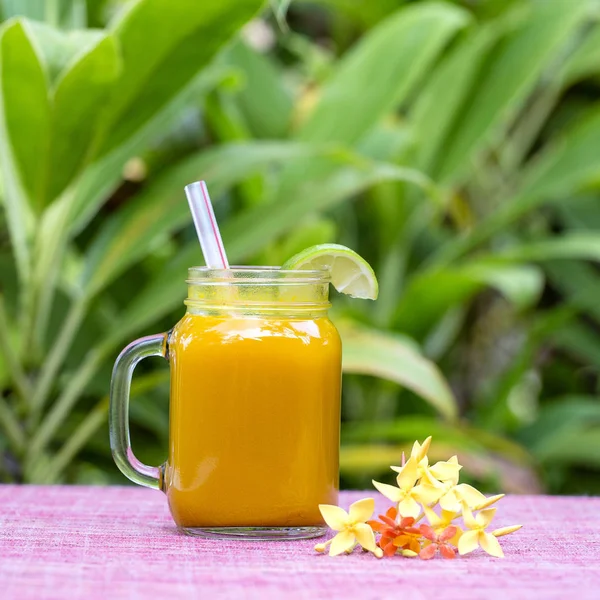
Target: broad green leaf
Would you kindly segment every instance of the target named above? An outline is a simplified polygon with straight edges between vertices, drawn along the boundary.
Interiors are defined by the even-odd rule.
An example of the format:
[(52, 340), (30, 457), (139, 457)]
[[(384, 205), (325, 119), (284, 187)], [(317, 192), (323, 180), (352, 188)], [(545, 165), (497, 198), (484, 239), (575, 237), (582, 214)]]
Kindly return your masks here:
[(434, 439), (434, 447), (439, 443), (452, 445), (471, 452), (483, 453), (490, 451), (500, 454), (510, 460), (525, 462), (531, 462), (531, 457), (523, 447), (510, 440), (487, 431), (461, 423), (453, 424), (424, 416), (404, 415), (400, 420), (363, 423), (353, 422), (344, 424), (342, 431), (342, 444), (354, 444), (360, 442), (368, 442), (376, 440), (382, 442), (404, 442), (411, 444), (416, 440), (422, 440), (431, 435)]
[[(54, 7), (53, 14), (46, 17), (51, 18), (53, 23), (59, 25), (64, 29), (82, 29), (86, 27), (88, 23), (87, 0), (54, 0), (50, 3), (46, 1), (46, 6), (53, 3)], [(47, 12), (48, 15), (48, 7)]]
[(187, 106), (191, 102), (200, 102), (203, 97), (231, 75), (229, 68), (217, 67), (207, 67), (201, 71), (197, 78), (171, 102), (162, 109), (127, 141), (89, 166), (84, 172), (68, 201), (72, 203), (72, 211), (74, 218), (72, 228), (75, 233), (80, 232), (96, 214), (102, 204), (118, 186), (122, 180), (122, 169), (128, 159), (144, 151), (150, 143), (160, 136)]
[(492, 46), (496, 41), (502, 31), (497, 21), (475, 29), (455, 48), (447, 56), (433, 72), (416, 98), (410, 120), (415, 132), (418, 149), (418, 164), (427, 171), (443, 155), (448, 151), (444, 142), (451, 126), (460, 115), (459, 111), (467, 100), (484, 61), (487, 57)]
[[(190, 95), (203, 93), (222, 79), (224, 75), (223, 68), (205, 70), (191, 86), (183, 92), (161, 111), (128, 141), (84, 170), (81, 177), (75, 180), (51, 206), (44, 212), (36, 239), (34, 278), (41, 287), (41, 296), (42, 314), (47, 313), (51, 305), (53, 283), (56, 279), (61, 257), (70, 232), (77, 233), (86, 225), (122, 180), (122, 169), (127, 159), (144, 148), (152, 138), (164, 129), (190, 98)], [(41, 322), (37, 329), (42, 330)]]
[(524, 430), (521, 435), (522, 439), (526, 440), (533, 453), (538, 459), (547, 463), (562, 464), (578, 464), (583, 466), (596, 467), (600, 464), (600, 403), (597, 397), (587, 396), (567, 396), (556, 400), (543, 409), (536, 423)]
[(78, 60), (80, 56), (87, 53), (105, 38), (107, 34), (100, 29), (88, 29), (66, 32), (45, 23), (34, 21), (28, 21), (28, 26), (45, 68), (50, 84), (52, 89), (62, 73)]
[(551, 62), (561, 51), (570, 36), (586, 16), (587, 11), (586, 2), (574, 3), (570, 0), (555, 0), (551, 2), (539, 2), (531, 5), (531, 12), (525, 20), (524, 25), (506, 37), (490, 55), (468, 96), (468, 100), (462, 107), (459, 118), (454, 124), (443, 144), (443, 150), (440, 154), (441, 161), (434, 172), (441, 180), (453, 182), (461, 178), (472, 156), (490, 140), (490, 135), (498, 125), (509, 120), (524, 98), (532, 89), (543, 72), (551, 67)]
[(409, 389), (431, 404), (435, 409), (448, 419), (454, 419), (458, 413), (457, 403), (448, 384), (435, 364), (416, 351), (413, 344), (408, 344), (401, 338), (385, 332), (365, 328), (342, 321), (336, 324), (342, 338), (344, 372), (375, 376), (393, 381)]
[(12, 17), (19, 16), (24, 16), (32, 19), (43, 20), (45, 15), (45, 9), (44, 5), (47, 0), (1, 0), (2, 14), (3, 18), (7, 20)]
[(289, 186), (280, 190), (276, 199), (271, 203), (263, 204), (244, 212), (224, 225), (222, 231), (228, 252), (239, 258), (245, 258), (257, 251), (265, 244), (285, 232), (307, 215), (328, 210), (344, 201), (354, 197), (376, 184), (386, 181), (401, 181), (410, 183), (425, 190), (437, 201), (437, 192), (428, 179), (416, 170), (385, 163), (379, 163), (361, 159), (354, 155), (340, 156), (342, 162), (357, 163), (351, 166), (335, 167), (334, 162), (319, 161), (329, 175), (319, 178), (311, 178), (304, 183), (299, 182), (294, 186)]
[(475, 281), (497, 290), (518, 309), (523, 309), (531, 306), (537, 302), (543, 290), (544, 280), (542, 271), (536, 267), (525, 265), (505, 265), (500, 263), (477, 261), (460, 268), (462, 273)]
[(600, 467), (600, 425), (593, 426), (586, 424), (576, 428), (562, 430), (555, 435), (551, 442), (533, 449), (534, 455), (541, 461), (547, 464), (559, 465), (570, 464), (594, 469)]
[(374, 126), (360, 141), (357, 147), (358, 152), (363, 155), (376, 160), (393, 162), (398, 159), (413, 141), (413, 133), (405, 124), (398, 122), (385, 121)]
[(285, 87), (283, 72), (265, 56), (248, 47), (245, 43), (239, 41), (227, 50), (223, 59), (225, 63), (241, 69), (244, 76), (241, 88), (235, 95), (238, 104), (252, 133), (258, 138), (276, 138), (283, 137), (287, 131), (290, 124), (292, 108), (292, 99), (290, 93)]
[(46, 198), (49, 203), (63, 191), (85, 163), (90, 160), (93, 149), (92, 145), (102, 123), (103, 106), (113, 89), (114, 84), (119, 73), (120, 61), (115, 39), (109, 35), (82, 55), (78, 56), (77, 61), (56, 81), (52, 111), (52, 138), (49, 156), (49, 177)]
[(167, 7), (164, 0), (139, 0), (128, 5), (111, 28), (122, 47), (123, 69), (118, 85), (119, 93), (114, 97), (110, 107), (110, 134), (105, 141), (103, 148), (104, 153), (123, 143), (184, 89), (232, 35), (261, 8), (264, 0), (222, 0), (218, 2), (198, 2), (194, 0), (170, 0)]
[(561, 260), (544, 264), (544, 268), (548, 275), (549, 283), (563, 296), (564, 306), (571, 310), (586, 313), (600, 322), (600, 304), (598, 300), (600, 296), (600, 279), (598, 275), (596, 264), (584, 262), (580, 260)]
[(19, 175), (20, 184), (27, 193), (30, 206), (37, 211), (42, 207), (44, 190), (47, 174), (44, 167), (44, 157), (47, 156), (50, 140), (50, 105), (47, 88), (47, 81), (41, 59), (33, 42), (31, 32), (26, 21), (14, 20), (4, 25), (0, 34), (0, 65), (2, 112), (4, 134), (2, 145), (6, 148), (3, 152), (3, 162), (10, 162), (12, 166), (4, 168), (16, 168)]
[(412, 277), (400, 298), (396, 308), (393, 321), (396, 329), (418, 338), (420, 338), (431, 329), (447, 310), (465, 301), (476, 293), (482, 288), (481, 284), (459, 270), (446, 269), (438, 271), (427, 271), (419, 273)]
[(281, 265), (287, 260), (299, 252), (309, 247), (334, 241), (337, 237), (337, 228), (334, 220), (326, 218), (318, 217), (316, 218), (310, 218), (300, 224), (292, 230), (281, 241), (270, 246), (263, 254), (266, 258), (259, 264), (274, 265)]
[(395, 326), (401, 331), (420, 337), (429, 331), (449, 309), (467, 301), (486, 286), (496, 289), (518, 308), (530, 307), (538, 298), (543, 286), (543, 278), (541, 272), (534, 266), (475, 261), (474, 262), (438, 270), (427, 270), (419, 272), (411, 279), (396, 308), (394, 319)]
[(567, 233), (560, 236), (516, 246), (498, 255), (499, 258), (520, 261), (544, 261), (560, 259), (576, 259), (600, 261), (600, 235), (596, 232), (582, 232), (580, 233)]
[(434, 260), (438, 264), (449, 264), (454, 261), (462, 254), (546, 202), (562, 200), (594, 182), (600, 177), (600, 109), (593, 108), (584, 115), (578, 118), (573, 126), (555, 140), (537, 157), (524, 170), (516, 193), (505, 201), (466, 236), (454, 239), (441, 249)]
[(68, 238), (69, 231), (76, 232), (85, 226), (121, 180), (121, 171), (126, 160), (146, 146), (151, 139), (159, 133), (189, 100), (191, 95), (204, 92), (223, 78), (224, 73), (222, 68), (205, 70), (190, 87), (181, 93), (152, 119), (128, 141), (86, 169), (81, 178), (76, 180), (76, 185), (71, 185), (63, 193), (44, 213), (36, 238), (34, 279), (39, 290), (39, 298), (35, 301), (40, 306), (36, 332), (43, 337), (45, 323), (52, 304), (53, 285), (56, 280), (61, 265), (60, 261)]
[(587, 33), (583, 41), (568, 58), (562, 67), (561, 72), (561, 77), (571, 84), (587, 77), (598, 74), (600, 67), (600, 23), (596, 22), (592, 28)]
[(591, 330), (590, 326), (577, 322), (571, 322), (552, 332), (548, 337), (549, 341), (555, 346), (575, 357), (585, 364), (598, 370), (600, 367), (600, 343), (597, 333)]
[(144, 257), (161, 237), (190, 222), (191, 216), (183, 189), (185, 185), (201, 177), (207, 181), (213, 200), (217, 200), (224, 190), (253, 174), (294, 158), (324, 152), (304, 144), (280, 142), (251, 142), (221, 146), (192, 156), (168, 170), (153, 183), (140, 192), (126, 207), (107, 221), (91, 245), (84, 275), (83, 286), (89, 294), (94, 294), (130, 265)]
[[(542, 155), (537, 158), (524, 173), (518, 196), (510, 202), (509, 208), (520, 203), (526, 206), (518, 211), (521, 213), (532, 208), (542, 200), (561, 198), (600, 178), (600, 109), (595, 107), (586, 113), (582, 114), (564, 134), (549, 145)], [(518, 207), (514, 206), (515, 213)]]
[(298, 3), (304, 2), (308, 4), (321, 4), (327, 7), (331, 7), (330, 11), (333, 17), (338, 16), (338, 12), (344, 17), (356, 22), (361, 28), (371, 27), (395, 11), (399, 5), (405, 4), (409, 0), (379, 0), (376, 2), (358, 2), (355, 0), (315, 0), (308, 2), (305, 0), (294, 0)]
[(427, 72), (443, 47), (468, 20), (468, 13), (454, 6), (440, 3), (421, 3), (397, 11), (374, 28), (342, 59), (330, 80), (326, 82), (315, 110), (298, 132), (298, 137), (303, 140), (316, 141), (336, 141), (346, 143), (354, 143), (386, 114), (403, 102)]
[[(15, 16), (23, 16), (40, 21), (45, 21), (56, 26), (60, 26), (64, 28), (84, 28), (87, 23), (87, 13), (86, 0), (0, 0), (0, 16), (6, 19)], [(93, 1), (98, 4), (98, 0)]]

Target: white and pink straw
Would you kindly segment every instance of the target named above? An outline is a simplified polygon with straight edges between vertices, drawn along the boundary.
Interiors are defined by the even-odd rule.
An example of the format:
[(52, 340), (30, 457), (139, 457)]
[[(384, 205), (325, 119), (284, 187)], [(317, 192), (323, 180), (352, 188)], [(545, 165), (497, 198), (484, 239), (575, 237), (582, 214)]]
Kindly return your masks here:
[(229, 265), (206, 185), (204, 181), (198, 181), (185, 186), (185, 191), (193, 219), (204, 257), (206, 266), (212, 269), (229, 269)]

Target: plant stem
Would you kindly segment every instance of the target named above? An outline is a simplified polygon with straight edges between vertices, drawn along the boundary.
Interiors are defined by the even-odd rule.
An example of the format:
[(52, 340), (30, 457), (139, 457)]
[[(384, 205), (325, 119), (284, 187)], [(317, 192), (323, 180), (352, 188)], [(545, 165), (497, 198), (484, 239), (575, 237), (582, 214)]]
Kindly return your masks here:
[(20, 425), (4, 398), (0, 397), (0, 423), (1, 423), (9, 441), (12, 445), (15, 452), (19, 454), (23, 451), (25, 444), (25, 438)]
[(107, 353), (111, 349), (104, 346), (99, 346), (89, 351), (85, 359), (76, 372), (63, 392), (56, 401), (39, 428), (32, 437), (28, 452), (28, 462), (33, 463), (48, 444), (83, 391), (85, 387), (96, 372)]
[(32, 400), (32, 415), (31, 422), (34, 427), (37, 425), (42, 410), (47, 400), (54, 379), (65, 359), (74, 337), (85, 315), (87, 307), (87, 300), (84, 296), (73, 301), (68, 315), (63, 325), (59, 338), (49, 351), (48, 358), (41, 371), (40, 377), (34, 390), (34, 394)]
[(25, 374), (18, 360), (17, 355), (12, 346), (9, 337), (8, 322), (3, 295), (0, 293), (0, 353), (5, 359), (9, 374), (15, 387), (17, 393), (24, 404), (28, 404), (28, 400), (31, 392), (30, 386)]
[(47, 468), (46, 473), (47, 478), (50, 483), (54, 482), (74, 457), (94, 434), (105, 422), (108, 410), (109, 398), (107, 396), (102, 399), (96, 405), (80, 423), (59, 451), (53, 458)]
[[(104, 396), (79, 424), (62, 447), (55, 455), (46, 469), (48, 483), (54, 482), (65, 468), (98, 429), (105, 423), (109, 406), (109, 396)], [(130, 399), (134, 399), (138, 395), (155, 388), (158, 384), (167, 382), (170, 374), (159, 371), (138, 378), (132, 382), (130, 393)]]
[(51, 310), (57, 286), (57, 280), (68, 240), (68, 227), (72, 204), (73, 193), (69, 190), (56, 201), (52, 203), (44, 213), (39, 225), (37, 243), (35, 248), (31, 280), (32, 286), (35, 291), (35, 301), (32, 307), (32, 313), (28, 338), (32, 346), (37, 353), (41, 352)]
[(500, 157), (503, 169), (507, 173), (514, 173), (519, 171), (519, 167), (531, 149), (543, 126), (547, 123), (549, 115), (555, 107), (560, 97), (561, 88), (560, 82), (552, 81), (545, 86), (534, 99), (530, 106), (524, 113), (516, 130), (501, 147)]

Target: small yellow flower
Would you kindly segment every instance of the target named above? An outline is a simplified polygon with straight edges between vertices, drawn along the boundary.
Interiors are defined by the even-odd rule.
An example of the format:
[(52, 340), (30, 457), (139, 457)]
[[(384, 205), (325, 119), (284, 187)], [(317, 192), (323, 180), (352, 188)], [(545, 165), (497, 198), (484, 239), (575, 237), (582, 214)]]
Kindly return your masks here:
[[(431, 438), (427, 438), (423, 445), (416, 452), (414, 447), (410, 457), (418, 461), (418, 479), (425, 478), (433, 485), (440, 488), (440, 482), (448, 482), (453, 485), (457, 484), (459, 480), (459, 472), (462, 467), (458, 462), (457, 456), (453, 456), (447, 461), (440, 461), (429, 467), (429, 460), (427, 456), (421, 454), (424, 447), (428, 448)], [(399, 473), (402, 467), (401, 467), (392, 466), (391, 469)], [(414, 445), (418, 445), (417, 441)]]
[(459, 482), (459, 472), (462, 467), (458, 462), (457, 456), (453, 456), (447, 461), (439, 461), (430, 467), (428, 469), (428, 473), (434, 478), (442, 482), (449, 482), (455, 485)]
[(421, 510), (419, 503), (426, 505), (431, 505), (438, 501), (443, 491), (426, 482), (415, 485), (419, 477), (417, 457), (412, 456), (398, 472), (397, 481), (398, 487), (373, 481), (373, 484), (379, 492), (398, 505), (398, 512), (403, 517), (410, 517), (417, 518)]
[(500, 558), (504, 557), (502, 549), (496, 537), (491, 533), (485, 531), (491, 522), (496, 512), (496, 508), (489, 508), (481, 510), (475, 518), (467, 505), (463, 503), (463, 518), (465, 525), (469, 530), (464, 532), (461, 536), (458, 543), (458, 550), (461, 555), (468, 554), (480, 546), (486, 552), (492, 556)]
[(330, 528), (339, 532), (329, 541), (315, 546), (316, 552), (323, 552), (330, 543), (329, 555), (334, 556), (354, 549), (356, 542), (379, 558), (384, 554), (376, 545), (373, 531), (366, 521), (370, 519), (374, 511), (375, 501), (371, 497), (350, 504), (348, 513), (341, 508), (333, 505), (319, 505), (320, 511), (325, 521)]
[(411, 457), (419, 464), (426, 456), (428, 451), (432, 440), (432, 436), (428, 436), (424, 441), (423, 444), (419, 444), (418, 441), (415, 441), (411, 452)]
[[(440, 491), (439, 503), (442, 509), (451, 512), (461, 512), (463, 503), (465, 503), (472, 509), (478, 509), (486, 507), (500, 499), (502, 496), (488, 498), (472, 486), (464, 483), (458, 484), (458, 470), (455, 477), (451, 477), (445, 481), (441, 481), (432, 476), (431, 470), (427, 470), (424, 479), (432, 485), (438, 488)], [(460, 467), (457, 463), (451, 463), (452, 458), (446, 464), (455, 464)]]

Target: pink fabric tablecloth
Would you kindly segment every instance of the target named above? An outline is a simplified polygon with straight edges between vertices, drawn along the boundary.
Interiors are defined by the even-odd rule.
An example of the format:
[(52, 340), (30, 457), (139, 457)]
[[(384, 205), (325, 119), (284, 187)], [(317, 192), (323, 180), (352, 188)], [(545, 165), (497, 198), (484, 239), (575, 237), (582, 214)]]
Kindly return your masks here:
[[(169, 516), (165, 497), (159, 492), (138, 488), (0, 486), (0, 599), (125, 598), (261, 598), (348, 598), (437, 599), (442, 600), (559, 598), (600, 599), (600, 498), (510, 496), (500, 503), (495, 527), (523, 523), (524, 529), (501, 540), (507, 557), (503, 560), (491, 558), (479, 551), (456, 560), (382, 559), (361, 553), (333, 558), (313, 553), (314, 540), (290, 542), (235, 542), (190, 538), (178, 533)], [(340, 505), (347, 507), (350, 502), (369, 493), (343, 492)]]

